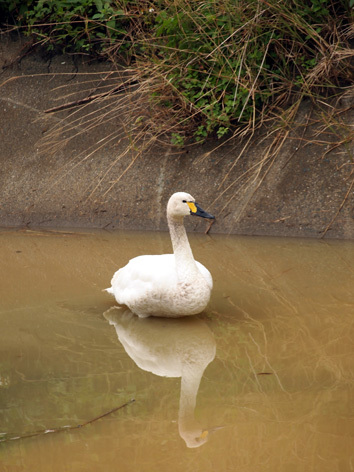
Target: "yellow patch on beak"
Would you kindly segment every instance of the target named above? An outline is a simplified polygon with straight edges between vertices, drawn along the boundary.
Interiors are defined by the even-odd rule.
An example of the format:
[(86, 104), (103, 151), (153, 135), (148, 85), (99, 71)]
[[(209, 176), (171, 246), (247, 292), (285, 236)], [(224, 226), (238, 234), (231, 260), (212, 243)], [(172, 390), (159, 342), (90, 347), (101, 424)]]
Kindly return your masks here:
[(208, 435), (208, 430), (204, 430), (200, 436), (201, 439), (205, 439)]
[(195, 204), (192, 202), (187, 202), (187, 204), (189, 207), (191, 211), (191, 212), (195, 213), (197, 212), (197, 208)]

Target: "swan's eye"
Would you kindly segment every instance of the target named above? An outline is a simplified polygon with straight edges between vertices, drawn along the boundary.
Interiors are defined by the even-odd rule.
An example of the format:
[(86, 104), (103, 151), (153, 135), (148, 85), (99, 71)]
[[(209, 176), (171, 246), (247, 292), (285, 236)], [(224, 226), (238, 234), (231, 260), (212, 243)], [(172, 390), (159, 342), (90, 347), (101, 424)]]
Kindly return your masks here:
[(186, 200), (181, 201), (184, 203), (187, 203)]

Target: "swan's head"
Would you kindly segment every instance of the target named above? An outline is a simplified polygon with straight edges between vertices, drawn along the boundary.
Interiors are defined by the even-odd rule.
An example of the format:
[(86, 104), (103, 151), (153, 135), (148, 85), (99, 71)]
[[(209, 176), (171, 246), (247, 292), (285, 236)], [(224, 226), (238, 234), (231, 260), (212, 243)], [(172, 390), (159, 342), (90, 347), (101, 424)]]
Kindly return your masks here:
[(173, 218), (178, 218), (183, 217), (188, 215), (192, 215), (199, 216), (205, 218), (214, 219), (215, 217), (210, 214), (206, 212), (196, 203), (194, 198), (190, 194), (183, 192), (179, 192), (172, 195), (169, 200), (167, 207), (167, 215)]

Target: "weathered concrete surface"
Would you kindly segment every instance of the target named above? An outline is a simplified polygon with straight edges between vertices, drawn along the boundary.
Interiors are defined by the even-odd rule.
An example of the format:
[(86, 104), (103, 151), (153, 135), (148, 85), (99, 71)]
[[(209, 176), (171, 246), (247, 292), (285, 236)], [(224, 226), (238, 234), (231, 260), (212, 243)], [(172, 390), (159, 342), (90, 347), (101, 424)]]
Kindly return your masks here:
[[(145, 155), (139, 156), (137, 151), (126, 153), (129, 136), (123, 118), (116, 116), (110, 121), (80, 134), (62, 149), (41, 151), (42, 140), (59, 121), (67, 122), (72, 109), (48, 115), (44, 111), (58, 104), (83, 98), (102, 89), (97, 79), (104, 79), (111, 66), (103, 63), (93, 64), (69, 57), (59, 56), (49, 59), (36, 54), (27, 55), (19, 61), (26, 40), (15, 40), (5, 36), (0, 42), (1, 87), (0, 92), (0, 226), (96, 227), (140, 229), (166, 229), (165, 206), (171, 193), (182, 190), (193, 194), (203, 207), (218, 217), (211, 231), (216, 232), (256, 235), (272, 235), (320, 237), (326, 232), (326, 237), (354, 238), (353, 205), (354, 201), (353, 172), (353, 142), (340, 146), (325, 154), (338, 139), (330, 133), (316, 134), (319, 126), (299, 126), (310, 122), (317, 117), (309, 103), (304, 104), (297, 117), (298, 126), (289, 133), (276, 158), (268, 151), (276, 132), (264, 141), (262, 135), (255, 136), (247, 150), (243, 153), (245, 142), (226, 144), (213, 153), (209, 153), (217, 143), (210, 143), (182, 150), (179, 154), (163, 146), (157, 146)], [(349, 102), (339, 104), (343, 109), (337, 120), (346, 125), (353, 123), (354, 114)], [(102, 138), (118, 131), (120, 136), (90, 156), (91, 147), (100, 147)], [(189, 218), (189, 229), (203, 231), (206, 222)], [(71, 133), (82, 131), (82, 125), (77, 121)], [(264, 167), (258, 172), (262, 159)]]

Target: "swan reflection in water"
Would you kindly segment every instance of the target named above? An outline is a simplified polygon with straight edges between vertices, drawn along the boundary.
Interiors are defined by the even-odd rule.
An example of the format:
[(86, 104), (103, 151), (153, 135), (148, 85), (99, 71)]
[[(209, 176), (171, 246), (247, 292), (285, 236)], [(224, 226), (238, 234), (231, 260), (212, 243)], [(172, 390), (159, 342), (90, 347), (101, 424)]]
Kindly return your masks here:
[(197, 395), (201, 379), (206, 368), (215, 357), (216, 345), (213, 334), (205, 322), (196, 318), (181, 318), (175, 319), (153, 318), (140, 318), (134, 315), (130, 310), (113, 307), (104, 313), (104, 317), (115, 327), (119, 340), (127, 353), (139, 368), (159, 376), (168, 377), (181, 377), (181, 385), (178, 420), (179, 435), (184, 439), (187, 446), (191, 448), (198, 447), (205, 443), (208, 439), (210, 431), (202, 429), (194, 416)]

